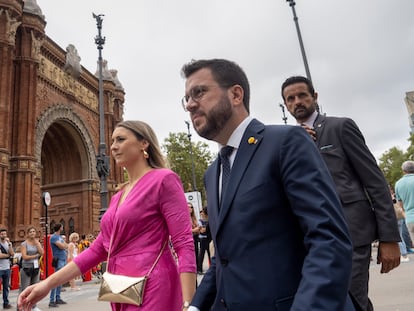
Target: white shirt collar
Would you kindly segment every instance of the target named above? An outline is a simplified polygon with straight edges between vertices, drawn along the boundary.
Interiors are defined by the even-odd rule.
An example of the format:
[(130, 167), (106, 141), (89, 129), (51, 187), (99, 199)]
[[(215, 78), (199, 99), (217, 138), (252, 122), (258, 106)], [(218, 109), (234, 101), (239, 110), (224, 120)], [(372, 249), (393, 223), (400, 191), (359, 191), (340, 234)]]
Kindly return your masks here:
[[(247, 116), (238, 126), (233, 132), (230, 137), (227, 143), (227, 146), (231, 146), (235, 148), (237, 150), (239, 146), (245, 131), (249, 124), (253, 119), (251, 116)], [(219, 150), (224, 147), (223, 145), (219, 144)]]
[(301, 123), (296, 123), (299, 125), (304, 124), (311, 128), (315, 127), (314, 126), (314, 123), (318, 115), (318, 112), (315, 110), (312, 114), (306, 121)]

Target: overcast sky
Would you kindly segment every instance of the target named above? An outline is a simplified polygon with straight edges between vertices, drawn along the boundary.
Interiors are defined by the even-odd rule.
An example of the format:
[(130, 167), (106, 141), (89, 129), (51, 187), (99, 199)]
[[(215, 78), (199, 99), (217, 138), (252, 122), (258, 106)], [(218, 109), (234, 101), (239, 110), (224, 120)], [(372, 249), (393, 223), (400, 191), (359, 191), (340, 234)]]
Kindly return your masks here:
[[(184, 93), (184, 81), (180, 75), (181, 66), (192, 59), (211, 58), (226, 58), (237, 62), (246, 72), (251, 84), (251, 115), (266, 123), (282, 124), (280, 86), (287, 77), (293, 75), (306, 75), (291, 8), (285, 0), (208, 0), (125, 0), (121, 1), (99, 0), (37, 0), (47, 22), (46, 33), (64, 49), (70, 44), (74, 44), (81, 58), (81, 64), (94, 74), (97, 69), (98, 52), (94, 40), (97, 33), (96, 23), (91, 13), (105, 14), (102, 32), (106, 39), (102, 57), (107, 60), (109, 69), (118, 69), (118, 77), (126, 91), (124, 119), (138, 119), (148, 122), (155, 130), (161, 143), (172, 132), (188, 132), (184, 121), (189, 119), (179, 103)], [(368, 145), (376, 158), (395, 145), (405, 151), (408, 146), (409, 131), (408, 114), (404, 102), (405, 92), (414, 90), (414, 0), (296, 0), (296, 11), (313, 82), (319, 94), (319, 103), (324, 114), (351, 117), (356, 121), (365, 136)], [(192, 130), (194, 140), (205, 141)], [(288, 124), (295, 124), (294, 119), (288, 114)], [(218, 149), (215, 144), (209, 144), (214, 152)]]

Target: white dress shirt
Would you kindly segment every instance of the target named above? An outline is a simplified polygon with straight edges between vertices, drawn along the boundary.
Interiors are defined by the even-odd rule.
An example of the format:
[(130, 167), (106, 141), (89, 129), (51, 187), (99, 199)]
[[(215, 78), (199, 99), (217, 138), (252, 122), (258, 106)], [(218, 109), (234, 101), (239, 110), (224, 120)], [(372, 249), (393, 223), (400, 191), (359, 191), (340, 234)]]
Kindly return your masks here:
[[(231, 135), (227, 143), (227, 146), (230, 146), (234, 148), (233, 152), (231, 153), (229, 157), (230, 166), (231, 168), (233, 164), (237, 153), (238, 148), (240, 144), (245, 131), (248, 126), (252, 120), (253, 118), (249, 116), (244, 119), (234, 131)], [(220, 168), (219, 189), (219, 197), (221, 197), (221, 185), (222, 167)], [(197, 307), (193, 306), (188, 307), (188, 311), (200, 311)], [(223, 145), (219, 144), (219, 150), (224, 147)]]

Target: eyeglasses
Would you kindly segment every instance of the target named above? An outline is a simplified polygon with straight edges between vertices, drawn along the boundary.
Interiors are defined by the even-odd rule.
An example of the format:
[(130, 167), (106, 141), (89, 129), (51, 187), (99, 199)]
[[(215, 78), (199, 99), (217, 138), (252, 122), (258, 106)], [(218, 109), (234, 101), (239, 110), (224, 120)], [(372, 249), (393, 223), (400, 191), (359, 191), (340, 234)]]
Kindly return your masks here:
[(188, 95), (186, 95), (182, 98), (181, 103), (184, 110), (184, 111), (188, 111), (188, 107), (190, 99), (194, 101), (195, 103), (199, 104), (202, 97), (211, 89), (209, 88), (217, 87), (221, 88), (225, 88), (228, 86), (213, 85), (209, 86), (205, 85), (198, 85), (196, 86), (195, 86), (189, 90)]

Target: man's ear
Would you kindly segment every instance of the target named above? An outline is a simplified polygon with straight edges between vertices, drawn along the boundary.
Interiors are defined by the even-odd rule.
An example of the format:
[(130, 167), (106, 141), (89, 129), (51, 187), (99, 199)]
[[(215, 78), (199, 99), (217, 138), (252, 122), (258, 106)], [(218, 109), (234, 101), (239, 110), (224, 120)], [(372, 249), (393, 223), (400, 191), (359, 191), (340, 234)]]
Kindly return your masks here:
[(244, 95), (244, 91), (242, 87), (240, 85), (236, 84), (229, 88), (230, 95), (230, 99), (232, 103), (241, 104), (243, 104)]

